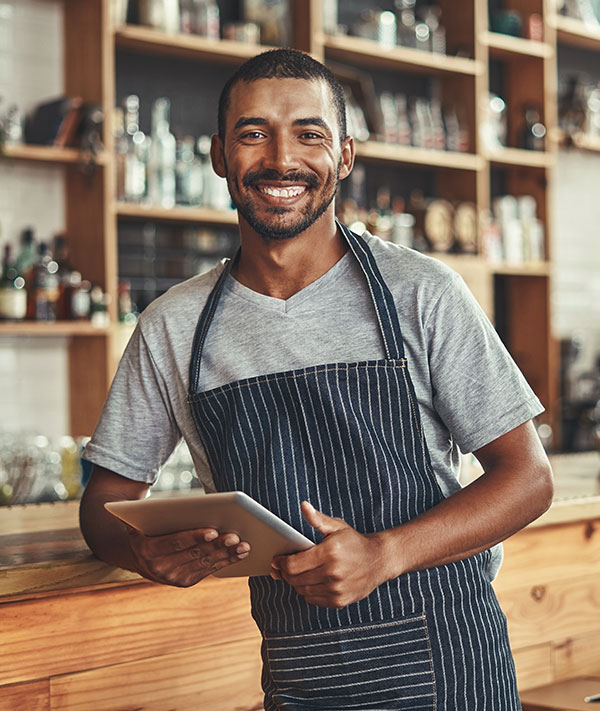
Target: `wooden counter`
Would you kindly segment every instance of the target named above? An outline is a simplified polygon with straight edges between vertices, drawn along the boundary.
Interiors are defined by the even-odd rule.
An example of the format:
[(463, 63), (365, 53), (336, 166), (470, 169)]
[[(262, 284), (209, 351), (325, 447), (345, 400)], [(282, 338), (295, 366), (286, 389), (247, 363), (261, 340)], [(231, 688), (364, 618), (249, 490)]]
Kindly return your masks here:
[(549, 511), (532, 524), (504, 542), (505, 558), (494, 587), (507, 618), (520, 689), (527, 689), (580, 676), (600, 676), (600, 457), (592, 452), (579, 455), (561, 455), (551, 458), (556, 482), (555, 501)]
[[(108, 566), (91, 555), (78, 531), (78, 502), (0, 508), (0, 711), (123, 711), (130, 708), (139, 711), (246, 711), (263, 708), (260, 687), (260, 636), (250, 616), (246, 579), (210, 579), (186, 591), (150, 583), (134, 574)], [(557, 498), (549, 513), (505, 542), (505, 562), (494, 586), (507, 617), (521, 689), (575, 676), (600, 673), (600, 491), (598, 457), (587, 455), (554, 459)]]
[(180, 589), (149, 583), (134, 574), (108, 566), (91, 555), (78, 531), (78, 502), (0, 509), (0, 711), (163, 711), (174, 710), (247, 711), (263, 708), (260, 686), (260, 636), (250, 615), (247, 579), (210, 579), (192, 588)]

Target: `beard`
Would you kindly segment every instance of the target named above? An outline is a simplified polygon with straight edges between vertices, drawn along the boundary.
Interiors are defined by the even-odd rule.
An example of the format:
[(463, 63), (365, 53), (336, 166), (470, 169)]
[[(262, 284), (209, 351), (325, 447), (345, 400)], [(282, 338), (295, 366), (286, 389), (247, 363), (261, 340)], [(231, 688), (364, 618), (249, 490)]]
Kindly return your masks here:
[[(317, 221), (327, 210), (336, 196), (340, 182), (339, 177), (342, 162), (340, 157), (335, 173), (329, 176), (318, 193), (319, 181), (315, 174), (307, 171), (294, 171), (282, 175), (274, 170), (255, 171), (245, 174), (242, 180), (242, 184), (245, 189), (251, 192), (261, 181), (286, 181), (306, 184), (308, 189), (312, 191), (315, 199), (309, 201), (307, 205), (298, 212), (297, 218), (291, 223), (285, 223), (277, 218), (291, 212), (292, 208), (274, 206), (266, 208), (266, 212), (272, 215), (272, 219), (268, 220), (258, 216), (253, 200), (249, 198), (243, 199), (241, 191), (232, 189), (233, 180), (229, 175), (226, 165), (228, 187), (232, 201), (240, 214), (252, 228), (258, 234), (266, 240), (280, 241), (290, 239), (305, 231)], [(322, 201), (315, 202), (320, 196)]]

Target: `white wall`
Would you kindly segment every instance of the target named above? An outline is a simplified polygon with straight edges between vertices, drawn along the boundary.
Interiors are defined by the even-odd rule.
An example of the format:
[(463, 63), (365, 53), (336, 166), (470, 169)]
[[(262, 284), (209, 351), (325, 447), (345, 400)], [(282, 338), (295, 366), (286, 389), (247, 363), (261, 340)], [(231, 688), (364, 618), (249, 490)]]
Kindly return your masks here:
[[(16, 103), (25, 113), (41, 101), (58, 97), (63, 93), (63, 3), (58, 0), (0, 0), (0, 111), (5, 111), (7, 104)], [(53, 438), (68, 432), (67, 396), (68, 392), (67, 354), (64, 338), (28, 338), (0, 337), (0, 431), (20, 431), (41, 432)], [(65, 202), (63, 172), (59, 166), (3, 160), (0, 164), (0, 247), (8, 241), (16, 245), (21, 229), (32, 225), (38, 238), (48, 238), (65, 227)]]
[(554, 234), (552, 244), (552, 322), (554, 334), (560, 338), (580, 336), (584, 345), (578, 368), (589, 369), (600, 352), (600, 156), (596, 153), (586, 153), (573, 150), (561, 150), (558, 155), (553, 207)]

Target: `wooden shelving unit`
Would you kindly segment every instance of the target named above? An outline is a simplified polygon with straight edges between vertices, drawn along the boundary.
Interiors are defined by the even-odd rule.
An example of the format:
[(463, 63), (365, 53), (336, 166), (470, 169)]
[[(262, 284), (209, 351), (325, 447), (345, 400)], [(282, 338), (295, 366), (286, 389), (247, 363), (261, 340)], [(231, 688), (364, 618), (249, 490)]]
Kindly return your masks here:
[(567, 135), (564, 131), (555, 131), (554, 138), (558, 145), (564, 147), (571, 147), (579, 150), (591, 152), (600, 152), (600, 137), (590, 137), (583, 133), (578, 133), (572, 136)]
[(173, 208), (165, 208), (154, 206), (149, 206), (120, 202), (115, 202), (114, 209), (117, 216), (124, 219), (139, 220), (154, 220), (164, 222), (202, 223), (213, 225), (237, 226), (237, 211), (231, 210), (215, 210), (210, 208), (177, 206)]
[(177, 57), (199, 61), (211, 62), (227, 64), (238, 64), (260, 52), (271, 48), (266, 46), (241, 43), (227, 40), (213, 40), (193, 35), (177, 34), (168, 34), (152, 28), (134, 25), (124, 25), (115, 29), (114, 36), (114, 41), (117, 48), (158, 55)]
[(20, 160), (47, 163), (72, 164), (86, 164), (91, 161), (99, 165), (106, 165), (108, 159), (105, 153), (95, 156), (88, 153), (84, 153), (74, 148), (62, 148), (51, 146), (20, 144), (5, 144), (3, 151), (0, 155), (0, 161)]
[(549, 24), (555, 29), (557, 40), (559, 43), (591, 50), (596, 51), (600, 51), (600, 28), (589, 27), (580, 21), (569, 17), (558, 15), (554, 15), (549, 18)]
[(363, 142), (356, 142), (356, 156), (361, 159), (376, 162), (389, 162), (433, 168), (441, 168), (457, 170), (476, 171), (484, 169), (485, 163), (482, 157), (474, 154), (424, 149), (407, 146), (392, 145), (374, 141)]
[(539, 42), (486, 31), (481, 34), (480, 41), (488, 47), (490, 57), (494, 58), (505, 59), (517, 58), (521, 55), (528, 57), (548, 58), (553, 56), (554, 50), (550, 44), (543, 42)]
[(382, 47), (376, 42), (362, 38), (326, 35), (323, 42), (325, 57), (364, 66), (368, 66), (374, 69), (399, 70), (422, 74), (438, 75), (455, 74), (472, 76), (485, 72), (485, 66), (480, 62), (467, 58), (435, 54), (410, 48), (397, 47), (388, 49)]
[[(508, 67), (507, 100), (518, 110), (534, 86), (543, 108), (549, 135), (553, 135), (555, 119), (556, 40), (600, 48), (600, 34), (574, 22), (548, 14), (547, 0), (528, 0), (527, 11), (543, 15), (545, 42), (535, 42), (488, 32), (487, 0), (440, 0), (447, 29), (449, 56), (399, 47), (387, 50), (371, 40), (323, 34), (320, 0), (296, 0), (293, 4), (293, 45), (326, 60), (353, 66), (360, 71), (432, 78), (440, 88), (442, 101), (461, 106), (471, 137), (468, 154), (428, 150), (370, 141), (356, 144), (357, 161), (397, 167), (398, 171), (427, 171), (435, 173), (435, 189), (439, 197), (474, 203), (482, 212), (491, 206), (491, 169), (501, 168), (507, 192), (535, 195), (547, 233), (551, 233), (547, 196), (551, 187), (555, 142), (544, 153), (508, 148), (493, 154), (484, 152), (476, 129), (481, 116), (480, 100), (489, 88), (489, 60), (496, 59)], [(115, 202), (112, 124), (113, 109), (117, 102), (115, 57), (120, 50), (220, 66), (238, 64), (267, 47), (180, 34), (172, 35), (146, 27), (111, 24), (110, 0), (88, 0), (84, 3), (64, 0), (65, 91), (101, 105), (105, 113), (104, 152), (96, 161), (100, 167), (91, 179), (82, 180), (79, 164), (87, 159), (75, 150), (38, 146), (7, 146), (4, 159), (63, 164), (67, 190), (66, 233), (84, 237), (72, 245), (72, 260), (86, 276), (104, 287), (112, 297), (111, 318), (116, 321), (118, 268), (117, 233), (120, 222), (149, 220), (170, 224), (192, 224), (235, 227), (236, 212), (180, 207), (169, 209)], [(491, 316), (499, 287), (511, 317), (503, 337), (551, 413), (554, 405), (553, 385), (555, 378), (549, 322), (549, 264), (491, 265), (476, 255), (435, 255), (463, 274)], [(69, 338), (71, 389), (72, 434), (90, 434), (115, 368), (116, 328), (96, 329), (87, 324), (4, 324), (0, 334), (29, 335), (62, 334)], [(522, 302), (527, 299), (527, 317), (536, 321), (535, 330), (523, 322)], [(514, 133), (510, 138), (511, 145), (518, 145)]]
[(65, 337), (86, 336), (105, 336), (109, 334), (110, 327), (100, 326), (96, 326), (88, 322), (63, 321), (49, 322), (4, 322), (0, 323), (0, 335), (39, 336)]
[(554, 165), (555, 159), (554, 155), (549, 152), (526, 150), (507, 147), (495, 152), (485, 152), (484, 156), (490, 163), (500, 166), (519, 166), (529, 168), (538, 168), (545, 169), (550, 168)]

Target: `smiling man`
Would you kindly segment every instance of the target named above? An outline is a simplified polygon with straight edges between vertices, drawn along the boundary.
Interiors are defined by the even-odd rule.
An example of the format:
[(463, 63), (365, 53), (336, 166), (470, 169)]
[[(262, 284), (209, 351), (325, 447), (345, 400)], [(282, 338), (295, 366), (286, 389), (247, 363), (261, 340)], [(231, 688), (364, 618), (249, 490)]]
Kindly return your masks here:
[[(273, 560), (271, 576), (250, 578), (252, 613), (263, 635), (265, 710), (361, 710), (516, 711), (520, 707), (505, 621), (490, 583), (498, 569), (501, 551), (496, 544), (544, 512), (552, 498), (552, 473), (530, 420), (543, 410), (459, 276), (435, 260), (369, 235), (356, 235), (335, 220), (334, 201), (338, 185), (352, 170), (355, 146), (346, 132), (343, 92), (331, 72), (310, 57), (294, 50), (273, 50), (247, 61), (226, 84), (219, 103), (219, 129), (212, 142), (213, 167), (225, 179), (238, 210), (241, 247), (235, 258), (172, 289), (145, 310), (125, 354), (86, 456), (95, 466), (81, 505), (81, 526), (87, 541), (98, 557), (168, 585), (189, 586), (248, 555), (249, 545), (232, 533), (204, 529), (151, 538), (129, 531), (102, 509), (107, 500), (143, 498), (178, 440), (184, 436), (206, 491), (243, 490), (317, 543), (311, 550)], [(486, 471), (477, 481), (462, 489), (457, 481), (459, 449), (476, 454)]]

